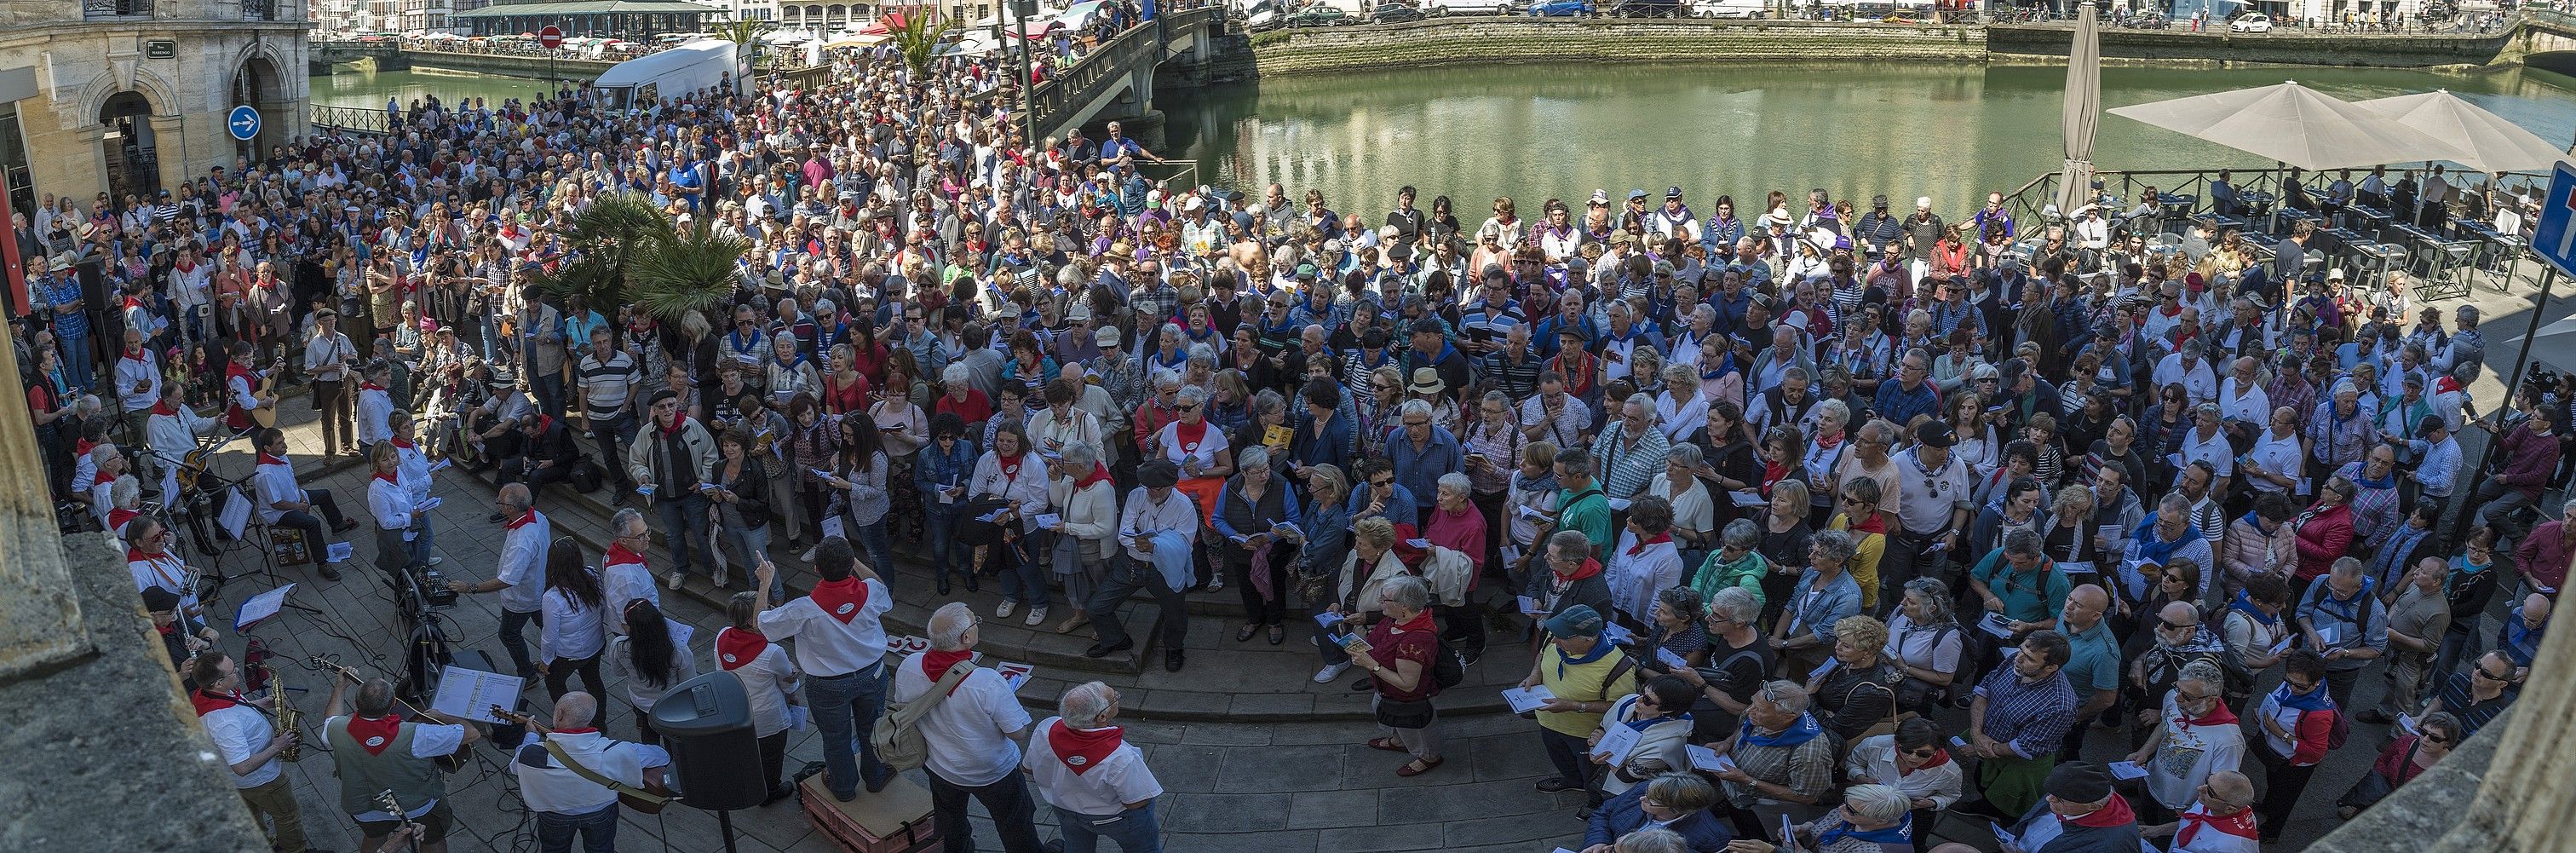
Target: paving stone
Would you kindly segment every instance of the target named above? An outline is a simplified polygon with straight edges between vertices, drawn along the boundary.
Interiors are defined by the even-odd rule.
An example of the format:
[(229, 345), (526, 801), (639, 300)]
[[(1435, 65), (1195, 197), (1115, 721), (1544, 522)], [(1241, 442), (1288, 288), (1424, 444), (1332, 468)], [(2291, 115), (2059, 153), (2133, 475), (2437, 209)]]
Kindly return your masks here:
[(1348, 853), (1370, 853), (1374, 851), (1394, 851), (1439, 849), (1442, 845), (1442, 829), (1437, 823), (1401, 822), (1392, 824), (1368, 827), (1326, 829), (1318, 831), (1318, 843), (1323, 849)]
[[(1538, 791), (1526, 780), (1469, 782), (1408, 788), (1384, 788), (1380, 789), (1381, 821), (1387, 823), (1466, 820), (1498, 815), (1514, 815), (1551, 810), (1556, 807), (1556, 796)], [(1436, 772), (1415, 778), (1429, 778)]]
[(1199, 723), (1186, 725), (1179, 742), (1185, 744), (1219, 746), (1265, 746), (1274, 742), (1273, 734), (1267, 726), (1219, 723)]
[(1215, 789), (1218, 793), (1261, 793), (1335, 789), (1345, 787), (1343, 771), (1343, 750), (1327, 746), (1273, 747), (1262, 750), (1260, 761), (1227, 761), (1220, 771)]
[(1315, 697), (1303, 694), (1261, 693), (1245, 693), (1233, 695), (1230, 712), (1236, 719), (1275, 719), (1299, 717), (1311, 714), (1316, 706)]
[(1315, 829), (1374, 825), (1378, 819), (1378, 795), (1373, 789), (1330, 791), (1302, 791), (1292, 793), (1286, 826), (1293, 829)]
[(1251, 794), (1205, 794), (1183, 793), (1171, 798), (1172, 808), (1157, 815), (1164, 827), (1173, 831), (1214, 833), (1276, 830), (1286, 828), (1291, 805), (1291, 793)]
[(1363, 849), (1324, 843), (1316, 832), (1299, 830), (1233, 833), (1190, 833), (1166, 832), (1163, 841), (1164, 849), (1181, 853), (1303, 853), (1354, 851)]
[(1445, 847), (1451, 850), (1491, 845), (1513, 845), (1522, 850), (1536, 850), (1545, 847), (1547, 842), (1580, 839), (1584, 824), (1569, 811), (1552, 808), (1544, 811), (1513, 815), (1500, 813), (1475, 819), (1446, 821), (1442, 826)]

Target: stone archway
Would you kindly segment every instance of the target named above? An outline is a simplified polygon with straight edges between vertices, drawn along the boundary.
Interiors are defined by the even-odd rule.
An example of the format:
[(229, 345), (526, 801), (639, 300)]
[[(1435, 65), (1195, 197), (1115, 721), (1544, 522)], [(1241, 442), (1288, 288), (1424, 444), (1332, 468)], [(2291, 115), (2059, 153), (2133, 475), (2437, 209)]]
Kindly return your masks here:
[(148, 198), (161, 187), (158, 142), (152, 123), (153, 109), (151, 101), (140, 91), (126, 90), (109, 95), (102, 103), (96, 118), (104, 128), (100, 141), (107, 191), (120, 200), (129, 194)]
[(227, 91), (225, 109), (240, 105), (251, 105), (262, 115), (261, 129), (256, 138), (247, 143), (248, 155), (254, 162), (264, 159), (268, 150), (290, 137), (289, 130), (299, 117), (290, 115), (294, 101), (291, 90), (292, 81), (281, 70), (276, 60), (264, 51), (253, 51), (241, 58), (233, 74)]

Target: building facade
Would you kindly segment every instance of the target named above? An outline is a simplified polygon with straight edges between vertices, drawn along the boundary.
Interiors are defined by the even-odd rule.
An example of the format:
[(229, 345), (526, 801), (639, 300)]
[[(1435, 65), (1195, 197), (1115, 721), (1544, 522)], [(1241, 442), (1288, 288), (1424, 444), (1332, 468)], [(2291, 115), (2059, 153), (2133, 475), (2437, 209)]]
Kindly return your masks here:
[[(0, 0), (0, 178), (5, 178), (14, 208), (24, 212), (45, 196), (65, 196), (87, 205), (100, 193), (145, 195), (206, 174), (217, 166), (234, 173), (253, 153), (304, 134), (308, 93), (306, 0)], [(224, 116), (242, 104), (256, 108), (263, 119), (256, 137), (247, 145), (232, 139)]]

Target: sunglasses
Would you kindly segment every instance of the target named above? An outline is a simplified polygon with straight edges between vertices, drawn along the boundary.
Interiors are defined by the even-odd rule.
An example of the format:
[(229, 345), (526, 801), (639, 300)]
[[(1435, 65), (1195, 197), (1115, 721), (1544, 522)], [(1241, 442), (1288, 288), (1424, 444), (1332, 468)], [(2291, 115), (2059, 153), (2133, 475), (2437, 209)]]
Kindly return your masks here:
[(2510, 679), (2510, 674), (2502, 675), (2497, 675), (2490, 672), (2481, 667), (2476, 667), (2472, 670), (2477, 676), (2491, 680), (2502, 682)]

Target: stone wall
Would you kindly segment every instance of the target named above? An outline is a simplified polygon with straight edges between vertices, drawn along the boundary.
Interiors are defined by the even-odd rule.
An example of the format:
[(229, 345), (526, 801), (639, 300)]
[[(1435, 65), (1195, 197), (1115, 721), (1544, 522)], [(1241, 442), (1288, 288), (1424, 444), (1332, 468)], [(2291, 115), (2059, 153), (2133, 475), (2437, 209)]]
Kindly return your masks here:
[[(2421, 68), (2452, 66), (2485, 66), (2497, 60), (2514, 37), (2506, 32), (2484, 35), (2362, 35), (2278, 31), (2261, 34), (2199, 33), (2109, 28), (2102, 31), (2101, 50), (2104, 60), (2116, 63), (2196, 66), (2279, 65)], [(1993, 63), (2064, 63), (2071, 40), (2071, 27), (2001, 25), (1986, 28), (1986, 41)]]
[(534, 57), (425, 51), (404, 51), (403, 55), (413, 68), (457, 71), (543, 79), (591, 80), (617, 63), (592, 60), (565, 60)]

